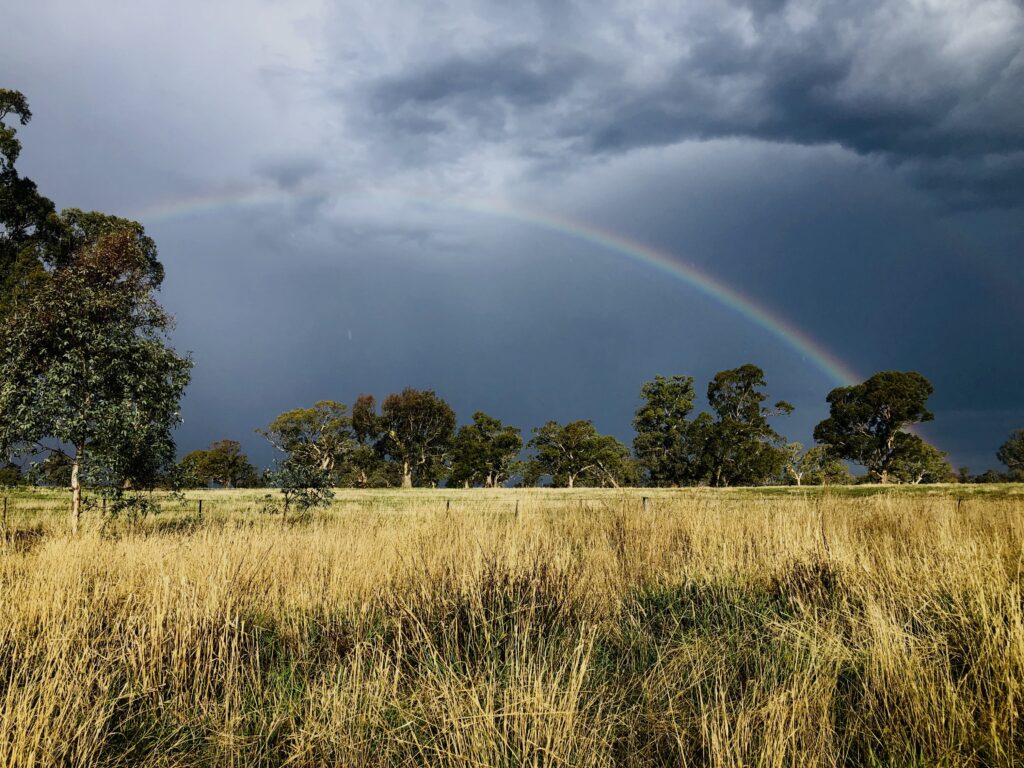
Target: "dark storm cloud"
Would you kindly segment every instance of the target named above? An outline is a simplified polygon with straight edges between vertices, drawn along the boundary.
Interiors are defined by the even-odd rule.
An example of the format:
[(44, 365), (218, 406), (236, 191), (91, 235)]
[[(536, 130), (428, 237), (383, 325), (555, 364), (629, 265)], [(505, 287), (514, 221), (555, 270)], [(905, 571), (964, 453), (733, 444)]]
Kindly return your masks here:
[(479, 142), (520, 141), (535, 134), (534, 120), (545, 120), (546, 108), (553, 107), (566, 98), (580, 79), (601, 70), (600, 65), (584, 56), (523, 45), (488, 50), (475, 55), (450, 56), (395, 76), (384, 77), (367, 84), (364, 92), (373, 118), (369, 123), (371, 132), (383, 122), (399, 141), (404, 137), (430, 142), (444, 141), (448, 134), (469, 135), (469, 146)]
[(459, 56), (446, 59), (412, 75), (382, 80), (373, 87), (374, 102), (379, 110), (388, 112), (407, 107), (417, 108), (442, 105), (450, 106), (460, 114), (471, 114), (481, 106), (504, 102), (517, 107), (525, 107), (546, 103), (558, 98), (571, 88), (576, 77), (594, 64), (584, 57), (549, 53), (523, 46), (485, 52), (477, 58)]
[[(955, 203), (1004, 205), (1020, 203), (1024, 196), (1020, 157), (1024, 150), (1024, 12), (1020, 5), (1001, 3), (937, 6), (880, 0), (861, 3), (829, 2), (810, 5), (760, 0), (733, 4), (733, 13), (711, 12), (698, 6), (667, 6), (663, 11), (660, 48), (651, 50), (653, 35), (637, 36), (624, 24), (618, 39), (594, 32), (593, 9), (578, 9), (581, 37), (564, 47), (560, 40), (543, 39), (509, 48), (414, 62), (407, 69), (367, 85), (369, 110), (396, 134), (430, 134), (435, 145), (446, 130), (465, 152), (476, 142), (516, 141), (518, 153), (548, 143), (579, 158), (699, 139), (734, 137), (809, 145), (837, 144), (858, 154), (883, 157), (921, 184)], [(633, 59), (654, 58), (653, 72), (638, 78), (632, 70)]]

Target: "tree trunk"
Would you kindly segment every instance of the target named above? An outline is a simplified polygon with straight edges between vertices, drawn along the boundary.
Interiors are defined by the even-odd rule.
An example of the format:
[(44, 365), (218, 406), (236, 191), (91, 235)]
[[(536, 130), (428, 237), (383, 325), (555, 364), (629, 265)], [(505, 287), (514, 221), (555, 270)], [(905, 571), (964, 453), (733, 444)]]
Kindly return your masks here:
[(568, 488), (572, 489), (574, 486), (574, 476), (570, 474), (567, 479), (568, 480), (567, 485)]
[(80, 459), (81, 451), (76, 449), (76, 454), (72, 464), (71, 473), (72, 506), (71, 509), (71, 531), (73, 536), (77, 536), (79, 532), (79, 526), (81, 514), (82, 496), (80, 477)]
[(412, 483), (411, 468), (409, 462), (404, 462), (403, 465), (402, 488), (412, 488)]

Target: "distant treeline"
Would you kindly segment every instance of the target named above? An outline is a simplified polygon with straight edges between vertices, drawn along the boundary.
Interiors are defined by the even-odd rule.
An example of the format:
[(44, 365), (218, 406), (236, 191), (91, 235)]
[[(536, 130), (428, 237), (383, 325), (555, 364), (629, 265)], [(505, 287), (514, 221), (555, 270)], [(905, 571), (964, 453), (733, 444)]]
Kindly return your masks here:
[[(169, 488), (254, 488), (286, 485), (369, 488), (404, 487), (480, 487), (553, 485), (558, 487), (823, 485), (868, 482), (916, 484), (946, 482), (1006, 482), (1024, 479), (1024, 430), (1016, 430), (996, 454), (1009, 470), (972, 476), (967, 468), (953, 469), (943, 453), (907, 429), (934, 418), (925, 406), (933, 385), (915, 372), (881, 372), (859, 385), (834, 389), (827, 397), (831, 414), (813, 430), (817, 444), (808, 448), (785, 439), (768, 420), (792, 413), (792, 405), (782, 400), (769, 406), (763, 371), (752, 363), (717, 373), (706, 388), (709, 410), (693, 415), (696, 392), (692, 376), (657, 376), (640, 387), (641, 406), (635, 411), (632, 451), (615, 437), (599, 433), (591, 421), (549, 422), (533, 429), (525, 442), (521, 430), (479, 410), (460, 428), (453, 408), (433, 391), (408, 388), (385, 398), (379, 407), (373, 395), (361, 395), (352, 406), (329, 400), (282, 413), (260, 432), (280, 453), (274, 469), (258, 470), (247, 457), (238, 441), (225, 439), (191, 453), (163, 471), (154, 485)], [(67, 487), (72, 464), (63, 453), (55, 453), (26, 473), (13, 464), (0, 471), (0, 485), (29, 482)], [(868, 470), (858, 478), (850, 473), (848, 461)]]
[[(656, 377), (642, 385), (633, 423), (636, 432), (631, 450), (613, 436), (600, 434), (589, 419), (560, 424), (553, 420), (533, 429), (525, 442), (520, 429), (478, 410), (470, 423), (457, 428), (455, 411), (434, 392), (408, 388), (377, 403), (372, 395), (359, 396), (351, 410), (343, 402), (327, 401), (285, 412), (259, 431), (281, 454), (275, 470), (260, 471), (251, 463), (236, 440), (222, 440), (190, 453), (161, 480), (162, 486), (258, 488), (279, 485), (301, 467), (311, 487), (319, 484), (338, 487), (494, 487), (504, 485), (604, 486), (725, 486), (850, 484), (857, 482), (931, 483), (942, 482), (998, 482), (1024, 478), (1024, 429), (1013, 433), (997, 454), (1010, 470), (1005, 475), (990, 470), (973, 478), (965, 467), (955, 472), (941, 452), (907, 429), (933, 417), (925, 406), (933, 387), (921, 374), (910, 372), (881, 372), (859, 385), (834, 389), (827, 397), (831, 414), (813, 431), (817, 444), (807, 449), (782, 437), (769, 422), (772, 417), (789, 415), (794, 407), (781, 400), (768, 407), (763, 370), (750, 364), (718, 373), (706, 387), (709, 410), (694, 415), (695, 381), (689, 376)], [(40, 464), (32, 477), (49, 484), (67, 485), (70, 467), (57, 456)], [(846, 462), (862, 465), (868, 473), (854, 478)]]

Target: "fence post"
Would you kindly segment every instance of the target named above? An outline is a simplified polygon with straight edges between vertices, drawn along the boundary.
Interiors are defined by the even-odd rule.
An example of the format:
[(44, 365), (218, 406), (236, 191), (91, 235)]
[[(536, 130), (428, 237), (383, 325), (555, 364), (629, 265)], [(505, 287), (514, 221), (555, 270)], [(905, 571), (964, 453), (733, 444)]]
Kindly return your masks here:
[(202, 518), (203, 508), (203, 500), (199, 498), (198, 503), (198, 514), (199, 518)]
[(642, 499), (642, 508), (645, 513), (649, 511), (649, 497), (645, 496)]
[(515, 510), (514, 514), (516, 519), (520, 518), (519, 517), (519, 499), (516, 499), (515, 506)]
[(451, 503), (450, 499), (446, 499), (446, 514), (450, 514), (450, 507)]

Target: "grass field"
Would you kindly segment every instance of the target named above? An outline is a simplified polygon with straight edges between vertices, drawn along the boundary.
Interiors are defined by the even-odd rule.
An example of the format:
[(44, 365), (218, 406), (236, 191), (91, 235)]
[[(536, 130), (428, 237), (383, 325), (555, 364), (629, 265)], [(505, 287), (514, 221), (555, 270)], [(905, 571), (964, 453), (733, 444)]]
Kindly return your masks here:
[(204, 492), (165, 502), (159, 515), (102, 523), (93, 509), (78, 540), (66, 536), (66, 495), (38, 490), (11, 495), (0, 550), (0, 766), (469, 766), (746, 765), (1008, 766), (1024, 763), (1024, 486), (921, 488), (582, 491), (480, 491), (340, 492), (332, 509), (289, 521), (264, 511), (263, 491)]

